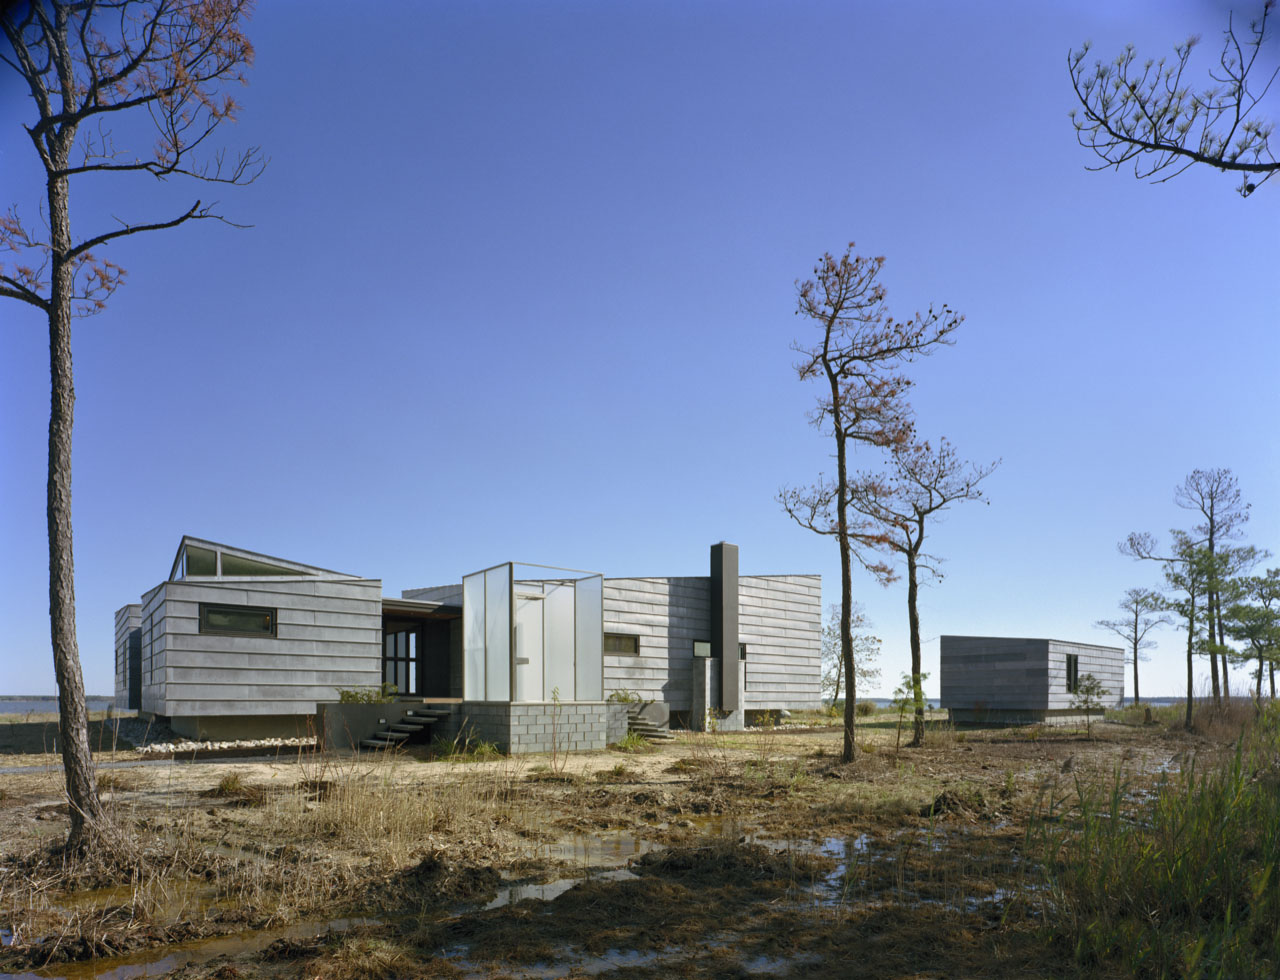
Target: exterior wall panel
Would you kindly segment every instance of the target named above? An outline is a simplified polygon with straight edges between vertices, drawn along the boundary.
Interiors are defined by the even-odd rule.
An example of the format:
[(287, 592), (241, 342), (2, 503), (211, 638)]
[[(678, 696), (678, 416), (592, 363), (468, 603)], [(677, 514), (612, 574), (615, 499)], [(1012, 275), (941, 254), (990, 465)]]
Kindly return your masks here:
[[(304, 581), (278, 578), (191, 583), (183, 581), (167, 582), (143, 608), (145, 665), (147, 640), (145, 626), (148, 611), (157, 616), (151, 646), (154, 667), (164, 670), (144, 692), (144, 710), (172, 717), (220, 715), (312, 715), (316, 702), (337, 700), (338, 688), (378, 686), (381, 682), (381, 583), (377, 580), (331, 580), (315, 575)], [(199, 603), (269, 607), (276, 610), (276, 637), (218, 635), (199, 632)]]

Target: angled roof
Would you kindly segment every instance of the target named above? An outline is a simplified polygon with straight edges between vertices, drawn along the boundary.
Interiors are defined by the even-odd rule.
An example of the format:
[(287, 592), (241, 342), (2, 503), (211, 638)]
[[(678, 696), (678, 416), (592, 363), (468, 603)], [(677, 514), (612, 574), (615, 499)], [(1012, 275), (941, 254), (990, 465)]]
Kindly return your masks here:
[(288, 573), (293, 573), (299, 576), (360, 580), (360, 576), (323, 568), (273, 556), (188, 535), (183, 535), (172, 563), (169, 578), (172, 582), (178, 573), (179, 563), (186, 548), (192, 546), (276, 567)]

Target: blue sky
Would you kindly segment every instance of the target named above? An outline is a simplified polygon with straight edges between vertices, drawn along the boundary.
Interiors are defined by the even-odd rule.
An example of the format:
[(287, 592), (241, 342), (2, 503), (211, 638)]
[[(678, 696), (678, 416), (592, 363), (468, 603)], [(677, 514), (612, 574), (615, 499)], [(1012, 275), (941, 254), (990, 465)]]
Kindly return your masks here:
[[(1228, 7), (1208, 2), (1020, 4), (674, 2), (388, 3), (360, 20), (351, 4), (262, 3), (249, 29), (258, 52), (238, 123), (221, 133), (226, 147), (262, 144), (271, 165), (248, 189), (98, 180), (73, 190), (73, 229), (88, 234), (113, 216), (153, 220), (211, 196), (245, 231), (206, 222), (110, 246), (130, 278), (103, 315), (77, 322), (74, 499), (79, 635), (87, 689), (111, 691), (113, 611), (163, 579), (183, 532), (382, 579), (390, 596), (510, 559), (599, 570), (608, 575), (706, 574), (710, 542), (738, 542), (743, 573), (821, 572), (827, 602), (839, 599), (835, 545), (789, 523), (774, 495), (831, 467), (829, 443), (805, 423), (816, 392), (795, 379), (790, 344), (813, 329), (794, 315), (794, 281), (847, 242), (884, 257), (890, 307), (901, 315), (943, 301), (967, 315), (955, 346), (916, 366), (914, 402), (923, 435), (946, 435), (966, 457), (1004, 462), (987, 484), (990, 506), (959, 506), (930, 535), (947, 577), (921, 595), (926, 670), (936, 671), (938, 634), (973, 633), (1109, 642), (1091, 623), (1110, 615), (1126, 587), (1157, 584), (1159, 571), (1116, 554), (1128, 531), (1191, 525), (1171, 492), (1194, 467), (1232, 467), (1254, 509), (1247, 540), (1279, 551), (1277, 182), (1242, 201), (1230, 176), (1194, 171), (1161, 186), (1085, 169), (1093, 157), (1074, 142), (1066, 52), (1090, 37), (1105, 58), (1130, 41), (1158, 56), (1193, 32), (1205, 36), (1197, 65), (1213, 61)], [(35, 310), (5, 301), (0, 309), (0, 605), (4, 624), (2, 693), (51, 693), (44, 496), (48, 395), (47, 336)], [(43, 178), (21, 125), (32, 113), (12, 78), (0, 78), (0, 202), (34, 215)], [(884, 694), (908, 665), (905, 590), (858, 576), (854, 587), (884, 641)], [(1143, 694), (1178, 694), (1184, 678), (1178, 633), (1167, 629), (1144, 673)]]

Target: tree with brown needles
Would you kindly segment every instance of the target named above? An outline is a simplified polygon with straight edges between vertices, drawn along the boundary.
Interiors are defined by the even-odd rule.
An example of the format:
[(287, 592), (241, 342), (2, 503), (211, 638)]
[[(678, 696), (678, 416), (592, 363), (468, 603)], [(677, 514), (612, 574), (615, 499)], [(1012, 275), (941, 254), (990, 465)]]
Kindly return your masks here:
[(817, 330), (813, 340), (792, 345), (801, 356), (796, 368), (801, 381), (816, 381), (821, 389), (810, 422), (833, 439), (836, 470), (834, 481), (822, 474), (809, 486), (782, 489), (777, 497), (788, 515), (804, 528), (836, 539), (841, 565), (840, 642), (845, 684), (843, 762), (854, 761), (855, 733), (856, 666), (854, 661), (852, 570), (855, 561), (883, 576), (892, 571), (869, 556), (883, 533), (866, 520), (851, 524), (849, 452), (858, 445), (884, 449), (906, 442), (910, 434), (910, 408), (904, 397), (912, 382), (900, 370), (904, 364), (946, 343), (963, 318), (945, 306), (900, 321), (888, 314), (884, 288), (877, 280), (885, 258), (857, 256), (852, 242), (840, 258), (824, 253), (807, 281), (797, 282), (797, 312)]
[(1280, 73), (1274, 70), (1259, 86), (1253, 87), (1268, 23), (1276, 0), (1266, 0), (1259, 17), (1250, 22), (1248, 35), (1238, 35), (1233, 16), (1229, 15), (1218, 67), (1209, 71), (1211, 84), (1196, 91), (1186, 78), (1192, 53), (1200, 40), (1194, 36), (1174, 48), (1174, 59), (1139, 62), (1132, 43), (1114, 60), (1086, 65), (1090, 44), (1068, 53), (1068, 69), (1080, 109), (1070, 112), (1079, 143), (1093, 151), (1103, 161), (1093, 169), (1119, 168), (1132, 161), (1136, 177), (1164, 182), (1198, 163), (1241, 175), (1240, 194), (1247, 197), (1280, 169), (1269, 143), (1275, 124), (1252, 115)]
[[(218, 153), (203, 163), (196, 157), (221, 123), (233, 119), (237, 103), (221, 90), (226, 83), (243, 82), (254, 51), (241, 26), (251, 12), (252, 0), (32, 0), (5, 8), (0, 21), (9, 49), (0, 59), (19, 76), (33, 103), (34, 120), (25, 127), (44, 172), (43, 222), (22, 220), (16, 205), (0, 218), (0, 254), (11, 253), (0, 265), (0, 294), (38, 309), (49, 330), (51, 379), (47, 499), (51, 641), (59, 699), (59, 733), (71, 818), (67, 850), (83, 854), (104, 839), (104, 812), (95, 787), (76, 630), (71, 502), (71, 458), (74, 394), (71, 348), (71, 318), (98, 313), (123, 281), (125, 271), (100, 253), (119, 239), (204, 219), (226, 220), (200, 199), (180, 213), (151, 220), (118, 221), (115, 226), (75, 236), (71, 223), (70, 188), (84, 176), (150, 175), (161, 180), (176, 176), (223, 184), (244, 184), (256, 179), (265, 162), (255, 147), (230, 160)], [(157, 141), (140, 156), (128, 156), (114, 144), (111, 128), (115, 116), (149, 115), (157, 130)]]
[[(910, 678), (914, 708), (913, 737), (908, 747), (918, 747), (924, 742), (924, 708), (918, 592), (920, 577), (926, 574), (940, 579), (939, 559), (923, 551), (927, 527), (955, 502), (985, 499), (979, 484), (995, 470), (999, 461), (981, 465), (961, 460), (945, 437), (934, 447), (927, 442), (909, 442), (892, 447), (891, 470), (888, 478), (874, 473), (861, 473), (851, 482), (849, 504), (852, 511), (871, 523), (877, 534), (868, 543), (904, 561), (907, 574), (907, 601), (910, 639), (911, 667)], [(881, 571), (877, 575), (885, 585), (892, 576)]]
[(1118, 604), (1124, 617), (1113, 620), (1098, 620), (1094, 625), (1117, 635), (1129, 646), (1133, 665), (1133, 701), (1140, 704), (1139, 681), (1139, 660), (1146, 659), (1140, 651), (1154, 647), (1156, 641), (1147, 639), (1148, 634), (1160, 626), (1171, 624), (1163, 598), (1153, 590), (1138, 588), (1130, 588)]

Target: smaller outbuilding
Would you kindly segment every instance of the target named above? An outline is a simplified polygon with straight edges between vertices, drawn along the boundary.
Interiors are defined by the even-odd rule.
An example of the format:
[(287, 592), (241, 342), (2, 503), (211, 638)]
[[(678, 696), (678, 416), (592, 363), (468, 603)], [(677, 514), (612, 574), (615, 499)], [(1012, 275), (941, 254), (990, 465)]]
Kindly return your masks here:
[(1125, 654), (1122, 648), (1047, 639), (965, 636), (942, 636), (940, 644), (940, 706), (947, 709), (954, 724), (1072, 724), (1085, 722), (1085, 712), (1079, 705), (1078, 694), (1081, 681), (1089, 674), (1098, 679), (1106, 693), (1102, 698), (1102, 707), (1118, 707), (1123, 701)]

